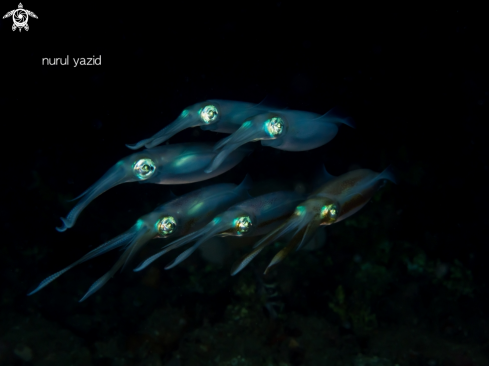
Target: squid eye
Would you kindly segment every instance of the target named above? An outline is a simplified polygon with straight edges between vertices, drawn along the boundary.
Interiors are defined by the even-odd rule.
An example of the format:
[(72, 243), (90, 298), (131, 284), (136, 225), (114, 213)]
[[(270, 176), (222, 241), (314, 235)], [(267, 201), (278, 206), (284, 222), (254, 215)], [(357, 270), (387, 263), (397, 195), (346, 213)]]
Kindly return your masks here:
[(304, 214), (306, 210), (304, 206), (297, 206), (294, 212), (294, 216), (295, 215), (299, 216)]
[(236, 219), (235, 220), (234, 225), (237, 231), (237, 234), (240, 235), (249, 231), (252, 226), (252, 223), (250, 217), (246, 216), (242, 217), (240, 217)]
[(169, 217), (164, 217), (157, 222), (156, 225), (157, 230), (160, 235), (165, 236), (173, 233), (175, 229), (176, 225), (176, 221), (175, 220), (172, 216), (167, 216)]
[(268, 133), (271, 137), (275, 137), (283, 133), (284, 127), (285, 129), (285, 124), (282, 118), (278, 117), (275, 117), (271, 118), (265, 122), (266, 126), (266, 129)]
[(141, 180), (145, 180), (150, 178), (154, 173), (156, 169), (156, 167), (154, 163), (151, 159), (147, 158), (144, 158), (137, 161), (133, 164), (133, 171), (136, 177)]
[(338, 212), (337, 208), (335, 204), (329, 204), (331, 205), (326, 205), (321, 208), (320, 215), (321, 219), (327, 219), (327, 221), (331, 223), (332, 222), (336, 221)]
[(212, 105), (207, 105), (199, 111), (200, 116), (203, 122), (206, 123), (212, 123), (217, 121), (219, 113), (216, 107)]

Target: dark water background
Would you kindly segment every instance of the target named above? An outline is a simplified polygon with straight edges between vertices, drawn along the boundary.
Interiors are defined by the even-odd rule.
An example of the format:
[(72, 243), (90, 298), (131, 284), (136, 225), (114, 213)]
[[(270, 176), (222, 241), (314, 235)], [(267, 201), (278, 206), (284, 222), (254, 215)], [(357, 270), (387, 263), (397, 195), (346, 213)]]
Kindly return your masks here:
[[(29, 19), (30, 31), (11, 31), (12, 18), (0, 20), (2, 188), (0, 206), (0, 365), (445, 365), (454, 366), (489, 365), (489, 336), (487, 231), (488, 143), (487, 27), (483, 9), (449, 5), (438, 8), (416, 8), (407, 2), (383, 7), (267, 2), (229, 2), (225, 7), (210, 3), (135, 3), (108, 8), (88, 3), (22, 3), (40, 19)], [(240, 182), (248, 172), (262, 192), (310, 184), (313, 169), (322, 163), (334, 176), (362, 166), (379, 172), (392, 163), (399, 171), (399, 185), (388, 184), (364, 209), (350, 219), (328, 228), (325, 245), (316, 250), (296, 252), (264, 278), (261, 274), (276, 250), (266, 251), (236, 277), (228, 276), (231, 263), (249, 249), (234, 247), (223, 252), (217, 264), (197, 253), (172, 271), (164, 271), (161, 260), (144, 272), (133, 273), (130, 266), (83, 303), (77, 302), (93, 282), (109, 269), (119, 254), (107, 254), (74, 268), (31, 298), (26, 296), (41, 280), (76, 260), (89, 250), (128, 229), (141, 216), (169, 198), (169, 189), (179, 195), (214, 182)], [(357, 122), (357, 130), (342, 127), (333, 142), (312, 151), (295, 153), (260, 147), (237, 167), (213, 180), (190, 185), (168, 186), (125, 184), (107, 192), (90, 204), (73, 228), (61, 234), (54, 229), (74, 204), (66, 201), (83, 192), (119, 159), (132, 153), (124, 146), (150, 136), (178, 116), (186, 106), (211, 98), (257, 102), (267, 99), (290, 108), (324, 113), (336, 105), (345, 108)], [(41, 66), (42, 58), (102, 56), (102, 66)], [(173, 137), (169, 142), (216, 141), (226, 136), (191, 128)], [(1, 11), (5, 13), (18, 5), (3, 1)], [(133, 267), (150, 253), (142, 250)]]

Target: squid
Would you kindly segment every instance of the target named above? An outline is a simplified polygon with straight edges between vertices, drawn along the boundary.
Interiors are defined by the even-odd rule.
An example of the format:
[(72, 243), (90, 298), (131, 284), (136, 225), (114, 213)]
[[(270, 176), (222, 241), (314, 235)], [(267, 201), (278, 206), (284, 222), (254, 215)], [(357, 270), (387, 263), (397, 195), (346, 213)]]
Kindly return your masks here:
[(187, 258), (202, 244), (214, 236), (256, 236), (266, 234), (275, 228), (293, 212), (297, 204), (306, 198), (302, 195), (293, 191), (279, 191), (252, 198), (231, 207), (218, 215), (203, 228), (179, 239), (169, 244), (159, 252), (147, 259), (137, 267), (134, 271), (139, 271), (145, 268), (154, 261), (171, 250), (176, 249), (192, 241), (197, 240), (195, 244), (183, 252), (170, 264), (165, 267), (166, 270), (172, 268)]
[(206, 180), (219, 175), (234, 167), (247, 155), (253, 151), (251, 147), (246, 146), (229, 157), (222, 166), (211, 174), (204, 173), (204, 169), (217, 154), (213, 149), (212, 144), (202, 143), (181, 143), (183, 144), (166, 145), (156, 148), (137, 152), (121, 160), (111, 168), (94, 184), (74, 200), (82, 198), (78, 203), (69, 213), (66, 218), (60, 218), (64, 225), (56, 228), (58, 232), (63, 232), (72, 227), (83, 210), (89, 203), (101, 194), (111, 188), (123, 183), (138, 181), (142, 183), (168, 184), (186, 184)]
[(292, 238), (284, 248), (275, 255), (265, 271), (265, 275), (270, 268), (280, 262), (294, 249), (299, 249), (311, 239), (320, 226), (335, 224), (349, 217), (361, 209), (385, 183), (386, 180), (396, 183), (392, 168), (388, 167), (381, 174), (368, 169), (360, 169), (351, 171), (338, 177), (332, 177), (326, 172), (329, 180), (295, 208), (294, 213), (281, 225), (256, 243), (252, 251), (233, 264), (230, 275), (235, 275), (245, 267), (266, 247), (285, 234), (292, 234)]
[(237, 203), (249, 198), (247, 191), (251, 186), (251, 181), (247, 176), (239, 186), (232, 184), (217, 184), (194, 191), (174, 199), (158, 207), (150, 213), (141, 217), (128, 231), (103, 244), (91, 251), (74, 263), (60, 271), (46, 278), (32, 291), (28, 295), (34, 294), (75, 266), (116, 248), (122, 247), (123, 253), (111, 269), (91, 286), (80, 302), (84, 300), (102, 287), (115, 273), (118, 269), (124, 266), (145, 243), (155, 238), (173, 238), (186, 235), (202, 228), (218, 213)]
[(260, 104), (255, 104), (246, 102), (223, 100), (209, 100), (195, 104), (184, 109), (178, 118), (167, 126), (151, 137), (143, 140), (135, 144), (125, 144), (128, 148), (136, 150), (144, 146), (147, 148), (152, 148), (166, 141), (179, 132), (187, 128), (200, 126), (202, 130), (208, 130), (225, 133), (231, 133), (235, 131), (240, 127), (244, 120), (257, 114), (264, 113), (267, 109)]
[(354, 122), (350, 118), (342, 117), (337, 109), (333, 109), (323, 115), (320, 115), (315, 113), (295, 110), (286, 110), (262, 113), (247, 119), (234, 133), (218, 142), (215, 146), (215, 150), (219, 152), (207, 169), (205, 173), (211, 173), (221, 165), (229, 154), (241, 145), (251, 141), (261, 141), (262, 146), (267, 146), (282, 150), (291, 151), (301, 151), (310, 150), (321, 146), (332, 140), (336, 135), (338, 131), (338, 125), (345, 124), (353, 128), (355, 127)]

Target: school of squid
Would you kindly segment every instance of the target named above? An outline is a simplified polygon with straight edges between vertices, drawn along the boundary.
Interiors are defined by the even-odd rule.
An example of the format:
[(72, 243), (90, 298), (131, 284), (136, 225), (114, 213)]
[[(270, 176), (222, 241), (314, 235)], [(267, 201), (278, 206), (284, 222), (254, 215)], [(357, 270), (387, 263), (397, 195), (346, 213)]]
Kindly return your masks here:
[[(94, 249), (74, 263), (44, 279), (29, 295), (34, 294), (75, 266), (116, 248), (122, 249), (122, 254), (110, 270), (94, 283), (80, 301), (84, 300), (101, 288), (118, 270), (123, 268), (146, 243), (153, 239), (164, 238), (172, 240), (159, 251), (139, 264), (133, 271), (140, 271), (168, 252), (190, 244), (164, 269), (170, 269), (182, 262), (204, 243), (215, 236), (258, 237), (251, 250), (232, 265), (231, 276), (242, 270), (266, 247), (283, 237), (288, 243), (272, 259), (265, 272), (283, 260), (291, 251), (303, 248), (313, 237), (320, 227), (335, 224), (358, 212), (388, 180), (395, 183), (393, 170), (389, 167), (380, 173), (365, 169), (356, 169), (336, 177), (331, 176), (323, 167), (321, 182), (314, 191), (307, 193), (292, 191), (277, 191), (254, 197), (248, 193), (253, 184), (248, 175), (239, 185), (224, 183), (210, 185), (172, 199), (140, 218), (125, 232)], [(55, 229), (61, 232), (73, 227), (83, 210), (97, 197), (111, 188), (126, 182), (140, 182), (166, 185), (194, 183), (210, 179), (230, 170), (253, 151), (254, 142), (260, 141), (263, 146), (286, 151), (305, 151), (323, 146), (335, 137), (341, 124), (354, 128), (352, 120), (333, 109), (323, 115), (310, 112), (267, 107), (261, 104), (224, 100), (208, 100), (185, 108), (177, 119), (149, 138), (127, 147), (133, 150), (147, 149), (135, 152), (116, 163), (101, 178), (78, 197), (79, 201), (62, 221), (62, 226)], [(229, 134), (214, 145), (210, 143), (188, 143), (160, 145), (182, 130), (198, 126), (202, 129)]]

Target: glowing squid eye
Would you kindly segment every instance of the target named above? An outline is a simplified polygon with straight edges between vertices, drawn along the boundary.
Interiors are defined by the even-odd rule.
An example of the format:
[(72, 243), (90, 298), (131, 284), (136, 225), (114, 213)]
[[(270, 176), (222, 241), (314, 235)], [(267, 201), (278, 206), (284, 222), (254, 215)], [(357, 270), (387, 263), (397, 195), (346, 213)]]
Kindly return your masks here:
[(212, 105), (207, 105), (199, 111), (200, 116), (203, 122), (206, 123), (212, 123), (217, 121), (219, 113), (216, 107)]
[(333, 221), (337, 219), (337, 211), (334, 205), (333, 208), (330, 209), (330, 217)]
[(335, 204), (329, 204), (331, 205), (326, 205), (321, 208), (320, 215), (321, 219), (323, 219), (327, 218), (329, 222), (333, 222), (336, 221), (337, 217), (337, 208)]
[(136, 177), (141, 180), (145, 180), (150, 178), (154, 173), (156, 169), (156, 167), (154, 163), (151, 159), (147, 158), (144, 158), (137, 161), (133, 164), (133, 171)]
[(252, 223), (250, 217), (246, 216), (242, 217), (239, 217), (234, 221), (234, 225), (237, 230), (237, 234), (240, 235), (249, 231), (252, 226)]
[(157, 222), (156, 226), (157, 230), (160, 235), (165, 236), (173, 233), (175, 229), (176, 225), (176, 222), (174, 218), (170, 216), (166, 217), (164, 217)]
[(283, 133), (284, 127), (285, 129), (285, 124), (282, 118), (278, 117), (273, 117), (265, 122), (267, 131), (268, 133), (271, 137), (275, 137)]
[(297, 206), (293, 214), (299, 216), (304, 214), (306, 210), (304, 206)]

